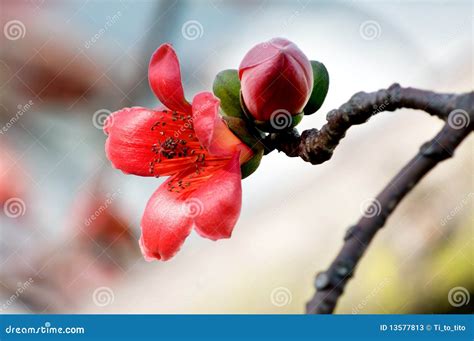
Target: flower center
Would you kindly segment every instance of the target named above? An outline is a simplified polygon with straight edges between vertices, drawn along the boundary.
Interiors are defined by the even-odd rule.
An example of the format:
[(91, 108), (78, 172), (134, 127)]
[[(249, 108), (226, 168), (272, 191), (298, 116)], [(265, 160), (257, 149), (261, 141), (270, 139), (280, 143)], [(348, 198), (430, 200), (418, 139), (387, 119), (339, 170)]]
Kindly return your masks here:
[(158, 137), (157, 141), (151, 147), (154, 157), (149, 164), (149, 173), (158, 178), (161, 175), (174, 175), (174, 177), (168, 181), (168, 191), (173, 192), (187, 194), (191, 193), (196, 189), (198, 185), (207, 180), (212, 174), (216, 170), (224, 166), (228, 158), (216, 157), (211, 155), (200, 145), (199, 141), (195, 135), (192, 122), (192, 116), (178, 112), (166, 110), (162, 110), (158, 119), (152, 126), (151, 130), (157, 133)]

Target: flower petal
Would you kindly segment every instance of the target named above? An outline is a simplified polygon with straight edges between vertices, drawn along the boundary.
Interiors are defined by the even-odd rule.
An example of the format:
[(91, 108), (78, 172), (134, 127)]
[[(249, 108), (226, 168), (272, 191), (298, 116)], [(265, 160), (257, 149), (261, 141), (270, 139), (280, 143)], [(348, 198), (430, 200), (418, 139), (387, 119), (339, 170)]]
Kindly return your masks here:
[(272, 41), (261, 43), (255, 46), (249, 51), (247, 53), (244, 57), (239, 66), (239, 77), (241, 80), (243, 72), (247, 69), (251, 68), (275, 57), (280, 51), (280, 45), (272, 44)]
[(192, 200), (196, 200), (202, 207), (200, 213), (195, 216), (194, 220), (196, 231), (202, 236), (214, 240), (225, 238), (229, 238), (240, 214), (242, 197), (240, 164), (238, 152), (234, 155), (224, 167), (218, 170), (192, 194)]
[(201, 144), (208, 150), (210, 154), (218, 156), (229, 156), (240, 151), (241, 162), (247, 161), (253, 154), (250, 148), (236, 136), (232, 132), (228, 127), (219, 114), (219, 107), (220, 101), (211, 92), (201, 92), (194, 97), (192, 105), (193, 117), (193, 124), (195, 133)]
[[(290, 55), (300, 63), (306, 74), (309, 78), (311, 70), (308, 67), (303, 65), (302, 61), (307, 60), (307, 58), (301, 50), (292, 42), (284, 38), (272, 38), (270, 41), (258, 44), (251, 49), (244, 57), (239, 67), (239, 78), (242, 79), (242, 75), (245, 70), (261, 64), (276, 57), (280, 54), (286, 54)], [(308, 84), (309, 87), (312, 84)]]
[[(142, 176), (170, 175), (186, 168), (195, 161), (196, 157), (191, 155), (191, 151), (200, 152), (200, 145), (192, 130), (191, 117), (187, 118), (183, 115), (165, 110), (157, 111), (140, 107), (133, 107), (120, 110), (110, 115), (104, 125), (104, 132), (109, 135), (105, 145), (106, 155), (115, 167), (126, 173)], [(180, 144), (173, 152), (178, 152), (186, 147), (187, 156), (168, 158), (159, 155), (167, 151), (163, 148), (159, 149), (166, 139), (172, 139), (186, 144)]]
[[(201, 236), (214, 240), (225, 238), (229, 238), (240, 214), (242, 193), (239, 156), (236, 152), (231, 158), (215, 160), (197, 172), (193, 166), (175, 175), (162, 184), (149, 200), (142, 219), (142, 236), (140, 240), (140, 246), (145, 259), (150, 261), (154, 259), (167, 260), (174, 256), (180, 248), (193, 226)], [(187, 183), (191, 184), (187, 187), (181, 186)]]
[(150, 61), (148, 75), (150, 85), (154, 93), (165, 106), (172, 110), (187, 113), (191, 113), (191, 105), (187, 102), (185, 98), (181, 79), (181, 75), (179, 63), (176, 53), (170, 44), (162, 44), (154, 53)]
[(190, 232), (193, 225), (193, 221), (192, 216), (188, 214), (184, 208), (184, 203), (183, 198), (168, 190), (168, 182), (175, 178), (174, 176), (163, 183), (154, 193), (148, 202), (143, 215), (141, 223), (142, 235), (140, 241), (140, 246), (145, 259), (149, 261), (154, 259), (161, 260), (167, 260), (174, 256), (179, 249)]

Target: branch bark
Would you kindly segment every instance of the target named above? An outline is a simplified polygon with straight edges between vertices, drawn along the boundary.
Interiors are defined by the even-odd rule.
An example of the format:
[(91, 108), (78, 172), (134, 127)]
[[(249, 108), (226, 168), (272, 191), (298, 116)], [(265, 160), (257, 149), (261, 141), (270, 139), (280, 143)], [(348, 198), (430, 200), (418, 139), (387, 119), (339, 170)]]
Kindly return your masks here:
[[(305, 130), (300, 136), (296, 129), (288, 131), (269, 134), (263, 142), (266, 148), (266, 154), (276, 149), (291, 157), (300, 157), (305, 161), (315, 165), (320, 164), (330, 159), (335, 149), (351, 126), (363, 124), (371, 117), (383, 111), (394, 111), (401, 108), (406, 108), (422, 110), (433, 116), (446, 120), (451, 112), (456, 109), (462, 109), (472, 113), (473, 92), (461, 95), (451, 94), (441, 94), (413, 88), (403, 88), (398, 84), (394, 84), (388, 88), (370, 93), (361, 92), (354, 94), (349, 101), (338, 108), (331, 111), (326, 115), (327, 122), (320, 130), (316, 129)], [(464, 108), (470, 107), (470, 111)]]
[(334, 150), (351, 126), (364, 123), (372, 116), (383, 111), (394, 111), (401, 108), (419, 109), (445, 120), (446, 124), (434, 138), (423, 145), (415, 156), (390, 182), (379, 194), (373, 202), (372, 210), (363, 216), (356, 224), (347, 230), (342, 248), (327, 270), (318, 274), (315, 280), (316, 292), (305, 308), (307, 313), (332, 313), (348, 281), (353, 275), (355, 269), (362, 256), (377, 232), (382, 228), (390, 215), (401, 201), (427, 173), (440, 162), (453, 156), (455, 150), (474, 128), (474, 92), (462, 94), (442, 94), (411, 88), (402, 88), (397, 83), (388, 88), (371, 93), (357, 93), (347, 103), (327, 114), (327, 122), (321, 130), (313, 129), (304, 131), (300, 136), (296, 130), (279, 133), (273, 133), (267, 136), (265, 142), (267, 154), (276, 148), (291, 157), (300, 157), (304, 160), (313, 164), (323, 163), (331, 158)]

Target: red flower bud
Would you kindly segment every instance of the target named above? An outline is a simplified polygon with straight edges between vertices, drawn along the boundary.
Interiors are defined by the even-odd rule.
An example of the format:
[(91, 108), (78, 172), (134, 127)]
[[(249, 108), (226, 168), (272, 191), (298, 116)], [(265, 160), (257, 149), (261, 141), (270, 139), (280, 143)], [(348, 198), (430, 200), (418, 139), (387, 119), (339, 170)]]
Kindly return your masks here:
[(311, 94), (313, 86), (313, 74), (310, 61), (294, 43), (282, 38), (275, 38), (267, 42), (258, 44), (246, 54), (239, 67), (239, 77), (241, 81), (241, 92), (244, 103), (249, 113), (258, 121), (268, 121), (272, 118), (272, 114), (286, 112), (293, 116), (301, 113)]

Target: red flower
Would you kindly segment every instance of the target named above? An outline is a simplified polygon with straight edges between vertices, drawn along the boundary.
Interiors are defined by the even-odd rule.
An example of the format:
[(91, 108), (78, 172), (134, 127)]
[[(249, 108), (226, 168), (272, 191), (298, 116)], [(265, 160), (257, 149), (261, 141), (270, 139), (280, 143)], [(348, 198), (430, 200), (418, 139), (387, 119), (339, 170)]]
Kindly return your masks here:
[(164, 44), (157, 49), (151, 58), (148, 75), (151, 88), (166, 108), (156, 110), (139, 107), (125, 108), (110, 115), (104, 125), (104, 130), (108, 136), (105, 147), (107, 156), (115, 167), (126, 173), (142, 176), (170, 176), (154, 193), (147, 204), (141, 223), (142, 233), (140, 244), (145, 259), (167, 260), (177, 252), (193, 227), (201, 236), (214, 240), (230, 237), (239, 215), (241, 207), (241, 176), (240, 165), (251, 158), (253, 154), (250, 148), (232, 133), (219, 115), (219, 101), (211, 92), (202, 92), (196, 95), (191, 104), (186, 101), (182, 87), (179, 63), (175, 52), (169, 44)]
[(311, 94), (313, 86), (313, 75), (311, 63), (301, 50), (294, 43), (282, 38), (274, 38), (268, 42), (262, 43), (255, 46), (246, 54), (239, 67), (239, 75), (243, 100), (248, 110), (256, 121), (269, 121), (274, 113), (281, 111), (285, 111), (292, 115), (301, 113)]

